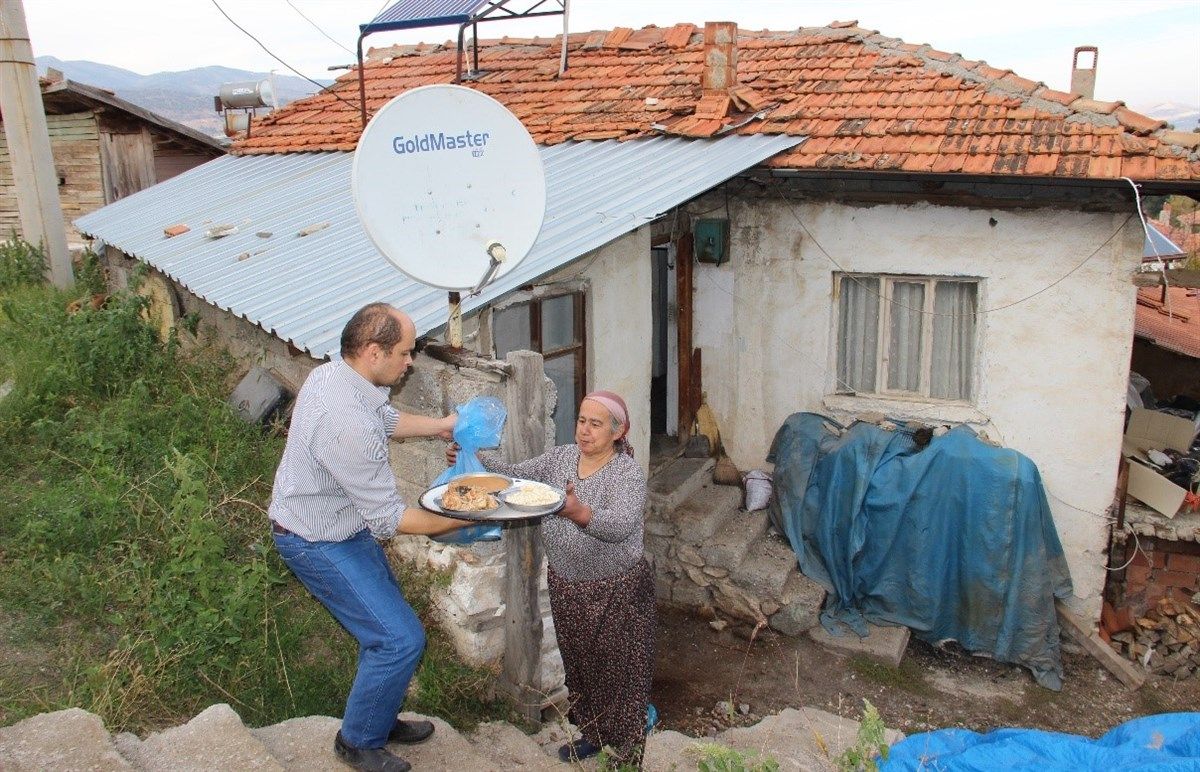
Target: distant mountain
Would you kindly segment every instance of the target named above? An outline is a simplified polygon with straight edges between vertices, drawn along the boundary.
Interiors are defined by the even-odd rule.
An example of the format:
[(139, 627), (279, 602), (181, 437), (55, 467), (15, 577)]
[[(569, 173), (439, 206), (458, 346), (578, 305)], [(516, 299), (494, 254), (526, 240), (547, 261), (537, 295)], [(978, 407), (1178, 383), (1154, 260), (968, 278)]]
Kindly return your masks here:
[(1168, 122), (1177, 130), (1184, 131), (1193, 131), (1200, 123), (1200, 107), (1168, 102), (1144, 108), (1135, 108), (1140, 112), (1151, 117)]
[[(210, 66), (177, 72), (165, 72), (143, 75), (117, 67), (84, 60), (64, 61), (52, 56), (37, 56), (36, 61), (41, 75), (49, 68), (59, 70), (70, 80), (113, 91), (120, 97), (165, 117), (214, 136), (223, 136), (223, 121), (213, 108), (213, 99), (222, 84), (239, 81), (257, 81), (271, 78), (269, 73), (254, 72), (219, 66)], [(276, 75), (274, 81), (280, 106), (316, 92), (318, 87), (301, 78), (289, 75)], [(324, 86), (332, 81), (317, 81)]]

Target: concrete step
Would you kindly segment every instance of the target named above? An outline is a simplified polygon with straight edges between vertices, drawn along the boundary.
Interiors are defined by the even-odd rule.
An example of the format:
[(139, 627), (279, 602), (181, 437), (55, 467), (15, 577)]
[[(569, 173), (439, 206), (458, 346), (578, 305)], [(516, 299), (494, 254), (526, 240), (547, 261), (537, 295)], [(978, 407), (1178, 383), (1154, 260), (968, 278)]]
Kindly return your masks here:
[(715, 462), (710, 458), (689, 458), (681, 457), (661, 467), (648, 481), (648, 505), (650, 509), (665, 513), (676, 508), (706, 482), (711, 483), (711, 473)]
[(123, 772), (136, 769), (131, 762), (121, 755), (100, 718), (78, 708), (63, 710), (34, 716), (7, 727), (0, 728), (0, 770), (7, 772), (40, 772), (44, 770), (94, 770), (98, 772)]
[(752, 544), (760, 542), (766, 534), (769, 526), (767, 518), (758, 513), (746, 513), (736, 510), (726, 513), (719, 527), (703, 543), (700, 548), (700, 554), (706, 565), (725, 567), (732, 573), (738, 569), (746, 558)]
[[(785, 585), (792, 575), (798, 573), (798, 562), (794, 552), (786, 540), (769, 533), (765, 533), (750, 544), (742, 561), (731, 573), (730, 577), (737, 586), (763, 598), (779, 597), (782, 593)], [(760, 517), (765, 520), (765, 513), (747, 513), (746, 518)]]
[(673, 527), (679, 542), (697, 545), (703, 544), (737, 512), (741, 502), (741, 490), (735, 487), (715, 485), (710, 481), (699, 486), (693, 491), (692, 495), (681, 501), (669, 511), (663, 513), (662, 519)]
[[(146, 770), (171, 770), (175, 772), (204, 772), (215, 769), (260, 770), (267, 772), (283, 772), (284, 767), (271, 753), (244, 725), (239, 715), (228, 704), (214, 704), (187, 723), (150, 736), (140, 742), (130, 741), (131, 735), (122, 735), (121, 752), (134, 763), (135, 767)], [(329, 752), (332, 758), (332, 737), (330, 737)]]
[(866, 656), (893, 667), (898, 667), (901, 661), (910, 637), (910, 631), (907, 627), (877, 625), (868, 623), (868, 637), (861, 638), (851, 630), (844, 630), (842, 635), (832, 635), (819, 625), (812, 627), (808, 632), (811, 638), (825, 647), (845, 654)]

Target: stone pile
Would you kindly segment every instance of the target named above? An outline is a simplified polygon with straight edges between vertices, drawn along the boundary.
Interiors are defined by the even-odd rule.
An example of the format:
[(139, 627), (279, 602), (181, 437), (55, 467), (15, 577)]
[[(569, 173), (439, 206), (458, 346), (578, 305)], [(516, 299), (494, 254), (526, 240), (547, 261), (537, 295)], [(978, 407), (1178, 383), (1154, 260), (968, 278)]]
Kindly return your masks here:
[[(389, 541), (388, 548), (393, 556), (416, 565), (428, 567), (447, 576), (448, 581), (433, 588), (432, 599), (439, 625), (450, 637), (459, 656), (473, 666), (500, 668), (505, 647), (504, 631), (506, 567), (503, 542), (478, 542), (472, 545), (443, 544), (419, 536), (398, 536)], [(554, 704), (565, 698), (565, 673), (557, 644), (548, 598), (546, 564), (542, 563), (539, 580), (539, 598), (543, 629), (539, 691), (544, 695), (544, 705)]]
[(1125, 657), (1142, 664), (1153, 673), (1181, 679), (1195, 676), (1200, 670), (1200, 613), (1190, 604), (1167, 597), (1160, 599), (1146, 615), (1136, 620), (1131, 629), (1110, 635), (1113, 644)]
[[(40, 772), (44, 770), (92, 770), (96, 772), (206, 772), (210, 770), (262, 770), (266, 772), (342, 772), (348, 768), (336, 758), (331, 747), (341, 721), (327, 716), (298, 717), (267, 727), (249, 728), (228, 704), (213, 705), (185, 724), (140, 738), (130, 733), (110, 734), (99, 717), (77, 708), (39, 715), (0, 729), (0, 768), (6, 772)], [(672, 731), (653, 731), (647, 740), (644, 768), (648, 772), (696, 769), (715, 744), (739, 751), (748, 758), (776, 761), (778, 769), (829, 772), (839, 768), (836, 759), (856, 741), (858, 723), (817, 709), (787, 709), (750, 727), (729, 729), (703, 741)], [(460, 733), (440, 718), (405, 714), (405, 718), (429, 718), (437, 728), (431, 740), (416, 746), (389, 746), (419, 770), (455, 772), (462, 770), (524, 770), (528, 772), (559, 772), (582, 767), (563, 765), (557, 758), (557, 748), (577, 733), (566, 723), (549, 724), (532, 736), (505, 722), (482, 723), (470, 733)], [(888, 729), (884, 739), (892, 745), (904, 736)], [(600, 770), (596, 759), (583, 763), (582, 769)]]
[(768, 627), (790, 636), (800, 635), (816, 625), (825, 593), (822, 587), (798, 571), (796, 556), (785, 538), (771, 531), (766, 511), (747, 512), (741, 509), (742, 493), (739, 487), (713, 484), (711, 459), (680, 458), (651, 478), (645, 545), (656, 567), (656, 590), (659, 600), (706, 614), (715, 613), (754, 627)]

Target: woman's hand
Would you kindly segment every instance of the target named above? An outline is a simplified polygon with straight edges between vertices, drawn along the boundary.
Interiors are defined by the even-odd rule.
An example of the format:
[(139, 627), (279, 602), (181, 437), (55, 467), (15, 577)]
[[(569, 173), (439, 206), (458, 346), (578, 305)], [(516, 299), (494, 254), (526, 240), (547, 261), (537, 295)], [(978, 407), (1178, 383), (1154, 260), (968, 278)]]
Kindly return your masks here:
[(560, 516), (567, 518), (583, 529), (589, 524), (593, 514), (591, 508), (580, 501), (576, 495), (573, 483), (569, 482), (565, 485), (566, 499), (563, 509), (559, 511)]
[(449, 467), (452, 466), (456, 463), (458, 453), (460, 446), (454, 442), (450, 442), (446, 447), (445, 456)]

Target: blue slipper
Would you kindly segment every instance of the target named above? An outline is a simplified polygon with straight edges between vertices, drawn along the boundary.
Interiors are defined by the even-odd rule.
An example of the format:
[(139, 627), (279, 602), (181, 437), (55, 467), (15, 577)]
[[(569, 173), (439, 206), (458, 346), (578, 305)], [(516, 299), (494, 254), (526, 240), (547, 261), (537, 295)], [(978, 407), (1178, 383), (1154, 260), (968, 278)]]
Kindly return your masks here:
[(582, 738), (580, 738), (568, 744), (561, 746), (558, 751), (559, 759), (565, 763), (584, 760), (597, 755), (602, 749)]

